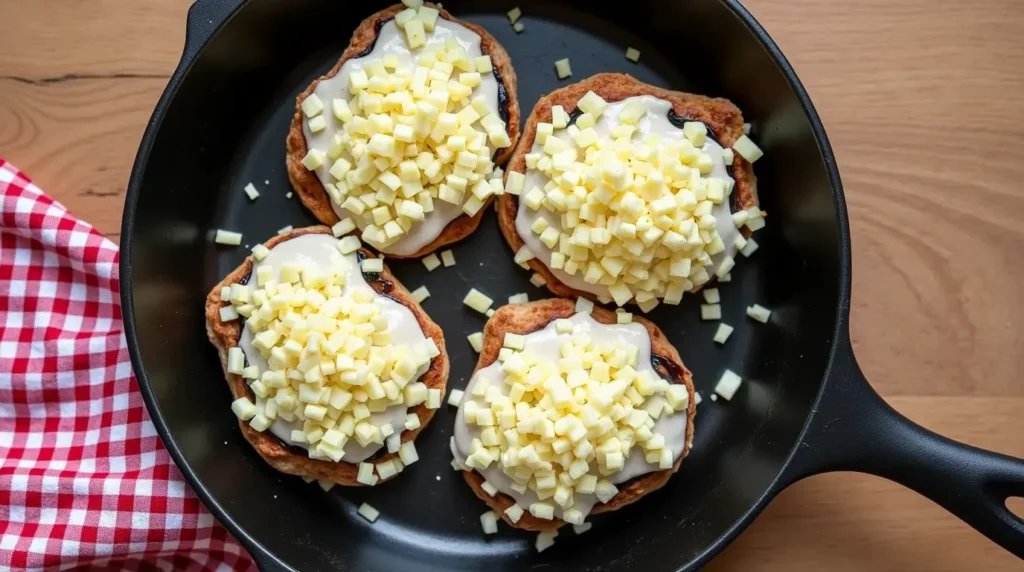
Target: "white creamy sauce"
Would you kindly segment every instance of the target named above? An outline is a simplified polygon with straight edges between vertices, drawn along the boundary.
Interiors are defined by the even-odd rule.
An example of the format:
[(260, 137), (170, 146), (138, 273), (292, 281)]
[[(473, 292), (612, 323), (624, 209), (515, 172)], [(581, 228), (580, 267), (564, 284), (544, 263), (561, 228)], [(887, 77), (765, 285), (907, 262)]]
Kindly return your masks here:
[[(315, 134), (311, 133), (305, 116), (302, 121), (307, 147), (326, 151), (334, 135), (343, 128), (342, 122), (336, 118), (331, 110), (333, 98), (342, 98), (348, 101), (353, 97), (348, 88), (350, 74), (354, 71), (364, 69), (365, 63), (391, 55), (397, 56), (402, 67), (415, 68), (418, 55), (427, 47), (439, 45), (443, 47), (449, 38), (454, 38), (466, 51), (471, 60), (482, 55), (480, 36), (461, 25), (439, 17), (433, 32), (427, 33), (426, 45), (411, 52), (393, 18), (383, 25), (372, 50), (365, 56), (350, 59), (343, 64), (336, 75), (320, 82), (314, 92), (324, 104), (323, 114), (328, 127)], [(462, 208), (442, 200), (434, 200), (434, 210), (426, 214), (424, 220), (417, 222), (394, 243), (379, 249), (385, 253), (410, 256), (437, 238), (448, 224), (463, 213)], [(493, 73), (481, 74), (481, 83), (473, 89), (470, 99), (483, 97), (492, 113), (499, 114), (498, 83)], [(328, 159), (315, 171), (322, 184), (334, 183), (334, 178), (328, 173), (334, 161)], [(331, 206), (340, 218), (351, 216), (361, 230), (366, 226), (362, 219), (331, 201)], [(341, 155), (354, 164), (356, 163), (347, 152)], [(493, 155), (494, 149), (488, 142), (488, 147)]]
[[(364, 279), (355, 253), (344, 255), (337, 250), (337, 238), (324, 234), (305, 234), (277, 244), (263, 261), (256, 262), (246, 287), (251, 292), (257, 289), (255, 267), (268, 265), (274, 268), (274, 275), (276, 279), (282, 265), (288, 263), (297, 263), (325, 268), (347, 265), (347, 279), (342, 292), (347, 293), (355, 289), (365, 289), (374, 293), (382, 315), (387, 319), (393, 345), (416, 344), (426, 339), (413, 313), (404, 305), (376, 293)], [(370, 422), (378, 426), (391, 423), (397, 434), (403, 432), (408, 408), (404, 405), (392, 405), (382, 412), (371, 413)], [(268, 367), (267, 362), (252, 344), (254, 335), (245, 325), (239, 342), (248, 364), (257, 366), (261, 375)], [(354, 438), (348, 440), (344, 448), (345, 455), (342, 460), (351, 463), (363, 461), (378, 451), (383, 446), (375, 443), (362, 447)], [(309, 449), (306, 443), (296, 443), (291, 440), (291, 430), (302, 428), (302, 421), (289, 422), (278, 417), (272, 424), (269, 430), (287, 444)], [(263, 411), (265, 400), (257, 397), (256, 409)], [(429, 364), (418, 372), (417, 378), (426, 371)]]
[[(609, 102), (606, 109), (597, 120), (594, 128), (599, 136), (607, 138), (613, 129), (620, 124), (618, 117), (627, 104), (634, 100), (643, 100), (647, 105), (647, 112), (638, 124), (633, 139), (640, 142), (650, 133), (664, 139), (684, 139), (683, 130), (673, 125), (668, 119), (668, 113), (672, 106), (670, 102), (651, 96), (635, 96), (616, 102)], [(520, 200), (516, 220), (517, 232), (531, 252), (544, 263), (561, 282), (574, 289), (605, 297), (611, 297), (607, 286), (587, 283), (583, 278), (583, 271), (570, 276), (565, 270), (549, 268), (552, 250), (542, 243), (537, 235), (531, 231), (531, 226), (538, 217), (546, 218), (548, 224), (562, 232), (561, 216), (544, 208), (535, 211), (526, 206), (525, 201)], [(731, 194), (722, 203), (713, 207), (711, 211), (717, 222), (716, 229), (726, 248), (724, 252), (711, 256), (713, 264), (708, 271), (712, 276), (727, 254), (733, 252), (732, 245), (739, 232), (732, 220), (730, 204), (733, 200)], [(712, 172), (706, 176), (722, 179), (733, 180), (728, 174), (722, 155), (723, 149), (709, 134), (701, 151), (709, 155), (713, 162)], [(549, 179), (539, 170), (527, 168), (523, 189), (524, 194), (536, 186), (543, 190)], [(552, 134), (573, 146), (573, 142), (565, 129), (559, 129)], [(543, 146), (535, 141), (531, 153), (543, 153)]]
[[(646, 329), (642, 324), (600, 324), (588, 314), (577, 313), (571, 319), (574, 324), (574, 333), (586, 333), (596, 344), (607, 343), (616, 340), (638, 347), (636, 371), (649, 373), (653, 379), (661, 378), (651, 364), (650, 338)], [(560, 358), (559, 349), (561, 339), (569, 339), (573, 334), (558, 334), (553, 321), (543, 329), (527, 335), (524, 350), (537, 356), (540, 361), (556, 362)], [(662, 434), (675, 462), (683, 452), (686, 442), (687, 414), (685, 410), (658, 418), (652, 431)], [(474, 469), (502, 493), (511, 497), (524, 509), (539, 501), (535, 492), (528, 488), (524, 494), (510, 488), (514, 481), (503, 472), (497, 459), (486, 469)], [(606, 477), (601, 477), (594, 464), (591, 473), (618, 484), (660, 469), (646, 462), (642, 446), (637, 445), (632, 448), (622, 470)], [(479, 438), (482, 431), (478, 425), (468, 425), (464, 418), (464, 407), (460, 405), (456, 418), (452, 450), (453, 456), (464, 464), (470, 453), (472, 439)], [(500, 389), (503, 395), (509, 395), (510, 386), (504, 382), (505, 374), (501, 369), (501, 363), (496, 361), (474, 374), (466, 389), (463, 402), (482, 399), (472, 395), (473, 386), (481, 380)], [(587, 516), (599, 501), (595, 494), (574, 493), (574, 507)], [(562, 508), (548, 498), (555, 509), (555, 518), (561, 518)], [(664, 399), (659, 396), (652, 399)]]

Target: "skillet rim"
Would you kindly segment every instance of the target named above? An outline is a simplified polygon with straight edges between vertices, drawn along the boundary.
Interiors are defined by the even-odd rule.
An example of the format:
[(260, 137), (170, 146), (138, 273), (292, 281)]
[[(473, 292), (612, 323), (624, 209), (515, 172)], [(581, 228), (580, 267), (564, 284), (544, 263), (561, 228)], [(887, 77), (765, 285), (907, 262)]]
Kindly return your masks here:
[[(191, 468), (170, 431), (144, 368), (135, 325), (132, 280), (132, 241), (135, 218), (142, 181), (154, 143), (161, 129), (169, 106), (203, 50), (246, 4), (249, 0), (220, 0), (205, 2), (197, 0), (189, 9), (186, 20), (185, 42), (180, 60), (158, 101), (140, 143), (129, 179), (122, 218), (119, 265), (120, 297), (125, 338), (137, 383), (154, 426), (174, 462), (196, 494), (216, 517), (243, 546), (261, 569), (272, 565), (284, 570), (294, 570), (265, 547), (233, 519)], [(836, 359), (851, 354), (843, 340), (848, 333), (851, 281), (851, 240), (847, 206), (835, 156), (821, 120), (806, 90), (789, 62), (764, 28), (738, 0), (719, 0), (758, 41), (781, 73), (798, 101), (810, 125), (829, 179), (839, 230), (839, 271), (838, 304), (827, 362), (816, 394), (803, 425), (773, 480), (748, 508), (746, 512), (695, 557), (679, 566), (678, 571), (698, 569), (723, 550), (760, 514), (771, 500), (794, 480), (789, 470), (816, 415), (817, 407), (836, 373)]]

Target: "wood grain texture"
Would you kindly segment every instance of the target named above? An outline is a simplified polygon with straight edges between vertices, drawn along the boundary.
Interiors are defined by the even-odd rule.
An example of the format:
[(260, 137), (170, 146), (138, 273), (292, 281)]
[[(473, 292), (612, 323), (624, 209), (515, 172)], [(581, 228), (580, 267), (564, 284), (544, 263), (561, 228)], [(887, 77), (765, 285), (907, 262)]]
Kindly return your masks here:
[[(1024, 11), (1017, 0), (980, 0), (969, 4), (950, 0), (746, 0), (749, 8), (775, 38), (808, 88), (828, 130), (839, 161), (850, 209), (855, 265), (852, 333), (861, 366), (877, 388), (901, 411), (931, 429), (979, 446), (1024, 457), (1024, 386), (1017, 373), (1024, 370), (1024, 301), (1020, 296), (1024, 270), (1016, 264), (1023, 248), (1024, 164), (1019, 150), (1024, 147)], [(12, 0), (0, 3), (0, 22), (42, 22), (46, 25), (8, 26), (0, 37), (0, 155), (27, 171), (37, 183), (103, 232), (116, 235), (129, 172), (147, 119), (180, 54), (188, 2)], [(708, 567), (713, 570), (1020, 570), (1021, 563), (930, 502), (887, 481), (861, 475), (835, 474), (805, 480), (783, 493), (738, 541)]]

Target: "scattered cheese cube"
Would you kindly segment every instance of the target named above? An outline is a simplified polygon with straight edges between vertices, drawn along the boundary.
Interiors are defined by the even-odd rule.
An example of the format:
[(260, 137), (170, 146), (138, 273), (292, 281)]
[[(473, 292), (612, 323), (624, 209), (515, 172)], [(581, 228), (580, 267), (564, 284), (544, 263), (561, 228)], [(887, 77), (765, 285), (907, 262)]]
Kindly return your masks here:
[(483, 336), (482, 332), (476, 332), (468, 336), (468, 340), (470, 344), (477, 353), (481, 352), (483, 348)]
[(740, 253), (745, 257), (751, 256), (759, 247), (758, 243), (752, 238), (747, 238), (744, 246), (740, 249)]
[(246, 194), (251, 201), (255, 201), (259, 197), (259, 193), (255, 186), (250, 182), (245, 185), (244, 190)]
[(573, 527), (574, 533), (578, 535), (582, 534), (586, 532), (592, 528), (592, 523), (586, 522), (578, 525), (574, 524)]
[(236, 246), (241, 244), (242, 237), (241, 233), (234, 232), (221, 229), (218, 229), (215, 234), (214, 241), (215, 243), (225, 245), (231, 245)]
[(628, 47), (625, 54), (626, 59), (634, 62), (638, 61), (640, 56), (640, 52), (634, 48)]
[(498, 533), (497, 516), (493, 511), (487, 511), (480, 516), (481, 525), (485, 534), (494, 534)]
[(461, 403), (464, 396), (464, 391), (455, 389), (450, 392), (447, 402), (450, 406), (458, 407)]
[(367, 503), (363, 502), (360, 506), (357, 511), (359, 515), (366, 519), (368, 521), (372, 523), (378, 519), (379, 515), (379, 511)]
[(507, 14), (509, 21), (513, 24), (517, 22), (520, 18), (522, 14), (521, 9), (517, 6), (510, 10)]
[(265, 246), (261, 244), (256, 244), (252, 249), (253, 254), (253, 258), (257, 261), (261, 261), (266, 258), (270, 251)]
[(465, 305), (481, 313), (485, 313), (490, 306), (493, 304), (493, 300), (480, 292), (473, 287), (466, 296), (463, 301)]
[(452, 250), (446, 250), (441, 253), (441, 257), (444, 267), (450, 267), (455, 265), (455, 260), (454, 255)]
[(709, 304), (718, 304), (720, 301), (720, 294), (718, 288), (705, 288), (702, 292), (705, 302)]
[(755, 304), (746, 308), (746, 314), (750, 317), (762, 323), (767, 323), (770, 317), (771, 313), (769, 309), (757, 304)]
[(543, 532), (539, 533), (535, 541), (535, 548), (539, 553), (554, 545), (557, 534), (557, 531), (553, 532)]
[(718, 304), (703, 304), (701, 307), (701, 319), (706, 321), (719, 320), (721, 319), (721, 306)]
[(422, 262), (428, 271), (432, 271), (440, 266), (441, 266), (441, 262), (436, 254), (431, 253), (431, 254), (423, 258)]
[(571, 76), (571, 72), (570, 63), (568, 58), (564, 58), (556, 61), (554, 65), (556, 69), (556, 74), (559, 79), (565, 79)]
[(742, 379), (736, 374), (727, 368), (717, 383), (714, 390), (716, 394), (727, 400), (731, 400), (742, 383)]
[(429, 291), (426, 286), (421, 286), (415, 290), (410, 293), (411, 297), (418, 303), (420, 303), (430, 296)]
[(730, 336), (734, 329), (734, 328), (724, 323), (720, 323), (718, 328), (714, 336), (713, 341), (719, 344), (725, 344), (727, 340)]

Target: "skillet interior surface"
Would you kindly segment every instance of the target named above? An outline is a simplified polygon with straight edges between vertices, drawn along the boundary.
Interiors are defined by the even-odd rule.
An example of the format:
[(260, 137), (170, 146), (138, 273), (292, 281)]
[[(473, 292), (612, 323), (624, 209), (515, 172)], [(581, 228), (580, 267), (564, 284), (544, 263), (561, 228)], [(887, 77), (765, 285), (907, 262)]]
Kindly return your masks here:
[[(637, 568), (668, 571), (699, 561), (758, 504), (781, 470), (807, 418), (829, 358), (841, 295), (841, 225), (825, 159), (800, 99), (771, 54), (731, 7), (717, 0), (668, 3), (654, 0), (604, 5), (519, 1), (527, 30), (517, 36), (504, 15), (513, 5), (500, 2), (443, 2), (456, 16), (483, 25), (508, 49), (518, 74), (521, 112), (525, 118), (540, 95), (567, 83), (556, 79), (552, 61), (569, 56), (575, 80), (606, 71), (626, 72), (655, 85), (729, 98), (742, 109), (766, 155), (754, 166), (769, 226), (756, 236), (762, 247), (752, 258), (740, 260), (731, 283), (722, 285), (723, 320), (737, 329), (724, 348), (711, 341), (717, 322), (699, 321), (699, 297), (688, 296), (680, 307), (658, 307), (651, 316), (678, 347), (705, 401), (698, 407), (694, 448), (668, 486), (631, 507), (594, 518), (595, 528), (579, 538), (565, 528), (553, 548), (539, 555), (533, 550), (533, 535), (501, 527), (500, 534), (484, 538), (477, 518), (486, 509), (448, 464), (454, 409), (445, 406), (416, 442), (422, 459), (391, 483), (372, 488), (322, 490), (270, 469), (240, 435), (215, 352), (204, 336), (203, 303), (207, 290), (241, 262), (249, 249), (215, 246), (211, 238), (218, 227), (244, 232), (245, 246), (263, 242), (283, 226), (316, 223), (289, 191), (284, 165), (284, 141), (298, 92), (333, 65), (359, 21), (386, 3), (252, 0), (238, 10), (204, 47), (169, 100), (149, 153), (140, 154), (126, 213), (125, 253), (131, 342), (144, 366), (137, 374), (152, 403), (155, 422), (198, 492), (251, 549), (256, 542), (293, 568), (362, 570), (475, 569), (509, 570), (554, 565), (560, 570)], [(423, 305), (444, 330), (452, 363), (449, 389), (464, 388), (477, 359), (464, 336), (482, 329), (484, 318), (461, 304), (466, 291), (473, 286), (501, 302), (518, 291), (539, 299), (549, 294), (531, 285), (501, 237), (492, 211), (475, 234), (454, 247), (457, 266), (428, 273), (419, 261), (389, 261), (392, 270), (410, 289), (425, 284), (433, 294)], [(746, 382), (731, 403), (707, 399), (725, 367), (742, 374)], [(756, 302), (774, 309), (772, 323), (765, 325), (746, 319), (743, 308)], [(380, 510), (382, 517), (372, 526), (354, 512), (364, 500)], [(262, 195), (252, 204), (241, 190), (251, 180)], [(639, 65), (623, 58), (628, 45), (642, 51)]]

